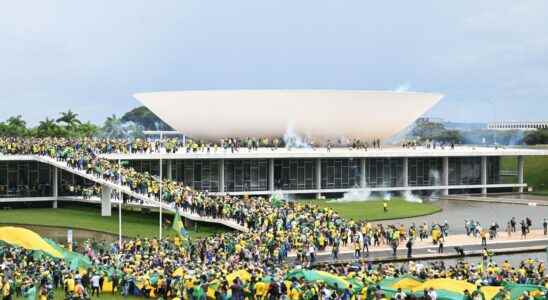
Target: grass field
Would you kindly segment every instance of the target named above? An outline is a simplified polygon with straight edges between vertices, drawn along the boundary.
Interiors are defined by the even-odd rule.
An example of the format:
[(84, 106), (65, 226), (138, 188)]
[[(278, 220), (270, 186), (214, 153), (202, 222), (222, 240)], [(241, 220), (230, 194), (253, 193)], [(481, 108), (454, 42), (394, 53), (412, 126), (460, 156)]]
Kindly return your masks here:
[[(540, 157), (531, 156), (525, 157), (524, 174), (524, 179), (526, 183), (530, 186), (534, 188), (535, 194), (548, 195), (548, 157)], [(515, 158), (503, 158), (501, 161), (501, 166), (503, 170), (517, 170), (517, 162)]]
[(415, 203), (407, 202), (400, 198), (392, 198), (392, 200), (388, 202), (388, 212), (384, 212), (382, 200), (378, 200), (358, 202), (347, 202), (337, 203), (329, 202), (329, 200), (303, 200), (303, 202), (313, 203), (322, 207), (329, 207), (335, 209), (341, 216), (349, 219), (373, 221), (397, 219), (413, 217), (432, 214), (442, 210), (434, 204), (424, 203)]
[[(99, 207), (94, 207), (82, 205), (72, 205), (56, 209), (48, 208), (24, 208), (5, 210), (0, 210), (0, 223), (12, 223), (38, 225), (43, 225), (78, 228), (93, 230), (116, 234), (118, 233), (118, 213), (114, 210), (111, 217), (101, 217)], [(159, 221), (157, 213), (143, 213), (139, 211), (123, 211), (122, 218), (123, 235), (131, 237), (157, 237), (158, 233), (158, 225)], [(197, 231), (192, 228), (188, 228), (191, 237), (197, 238), (225, 231), (225, 229), (216, 225), (204, 224), (200, 224)], [(174, 230), (167, 228), (165, 234), (170, 235), (176, 234)]]

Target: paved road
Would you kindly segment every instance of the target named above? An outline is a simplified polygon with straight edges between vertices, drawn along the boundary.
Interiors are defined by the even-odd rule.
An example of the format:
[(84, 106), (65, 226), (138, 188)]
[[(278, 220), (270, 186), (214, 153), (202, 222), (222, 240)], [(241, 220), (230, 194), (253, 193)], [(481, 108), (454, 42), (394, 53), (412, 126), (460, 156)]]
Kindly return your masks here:
[[(548, 240), (537, 240), (533, 241), (523, 241), (500, 243), (489, 245), (488, 243), (488, 248), (494, 250), (510, 249), (514, 248), (531, 247), (548, 247)], [(369, 259), (380, 260), (388, 260), (393, 259), (392, 250), (376, 250), (371, 252), (370, 251)], [(437, 254), (438, 246), (433, 246), (426, 248), (413, 249), (413, 255), (431, 255), (434, 259)], [(484, 248), (479, 244), (462, 246), (465, 252), (474, 251), (480, 251)], [(407, 250), (404, 244), (398, 248), (397, 255), (398, 258), (405, 258), (407, 254)], [(354, 259), (353, 253), (341, 253), (338, 258), (343, 261)], [(318, 255), (318, 262), (331, 262), (333, 261), (330, 255)], [(446, 246), (444, 253), (456, 254), (453, 246)]]
[(421, 224), (424, 222), (431, 224), (435, 223), (440, 224), (447, 220), (450, 226), (450, 235), (464, 233), (464, 219), (479, 221), (484, 226), (490, 225), (493, 222), (497, 222), (503, 230), (507, 223), (513, 216), (519, 221), (529, 216), (533, 221), (533, 229), (542, 229), (542, 218), (548, 218), (548, 207), (537, 207), (522, 205), (479, 202), (441, 200), (433, 203), (442, 208), (441, 212), (432, 215), (398, 220), (378, 222), (385, 224), (404, 224), (407, 228), (412, 224)]

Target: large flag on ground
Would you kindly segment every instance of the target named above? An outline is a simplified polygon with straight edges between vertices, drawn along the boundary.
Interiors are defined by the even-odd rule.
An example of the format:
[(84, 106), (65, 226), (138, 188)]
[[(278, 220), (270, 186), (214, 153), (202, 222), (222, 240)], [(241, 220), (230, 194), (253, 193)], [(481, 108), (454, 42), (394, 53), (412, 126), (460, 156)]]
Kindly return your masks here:
[(173, 227), (172, 227), (179, 235), (183, 240), (184, 241), (188, 241), (189, 235), (188, 231), (185, 228), (181, 218), (178, 211), (177, 211), (174, 217), (173, 222)]

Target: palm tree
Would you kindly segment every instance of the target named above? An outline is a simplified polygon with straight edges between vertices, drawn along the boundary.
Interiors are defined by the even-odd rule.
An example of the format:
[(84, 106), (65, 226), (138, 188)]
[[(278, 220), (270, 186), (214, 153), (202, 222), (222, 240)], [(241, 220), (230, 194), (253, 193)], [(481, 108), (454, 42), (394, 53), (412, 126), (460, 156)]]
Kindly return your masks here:
[(28, 131), (26, 126), (26, 122), (23, 120), (21, 115), (17, 115), (19, 116), (14, 116), (9, 118), (5, 123), (3, 127), (3, 134), (9, 136), (25, 136)]
[(102, 135), (106, 137), (111, 138), (119, 137), (121, 134), (121, 130), (122, 124), (121, 119), (120, 119), (114, 114), (111, 116), (107, 117), (102, 128), (101, 129)]
[(56, 122), (61, 123), (61, 122), (66, 124), (67, 127), (72, 128), (74, 125), (81, 124), (81, 122), (78, 118), (78, 114), (77, 114), (73, 112), (70, 109), (66, 112), (61, 112), (60, 115), (61, 115), (56, 121)]
[(38, 135), (42, 137), (54, 136), (58, 137), (61, 133), (61, 127), (59, 127), (54, 119), (47, 118), (43, 121), (40, 121), (39, 126), (38, 124), (37, 131)]

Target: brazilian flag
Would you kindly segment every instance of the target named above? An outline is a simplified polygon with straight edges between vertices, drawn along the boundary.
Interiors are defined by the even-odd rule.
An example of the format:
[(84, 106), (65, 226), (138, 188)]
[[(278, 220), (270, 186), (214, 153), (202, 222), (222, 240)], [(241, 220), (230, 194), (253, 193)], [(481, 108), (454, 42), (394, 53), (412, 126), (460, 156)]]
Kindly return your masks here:
[(187, 230), (185, 228), (178, 211), (177, 211), (174, 217), (173, 222), (173, 227), (172, 227), (179, 235), (182, 239), (183, 241), (188, 242), (189, 238), (189, 234)]
[(271, 205), (275, 208), (279, 208), (283, 206), (284, 204), (284, 200), (282, 197), (282, 195), (276, 194), (275, 194), (271, 196), (270, 201), (271, 201)]

